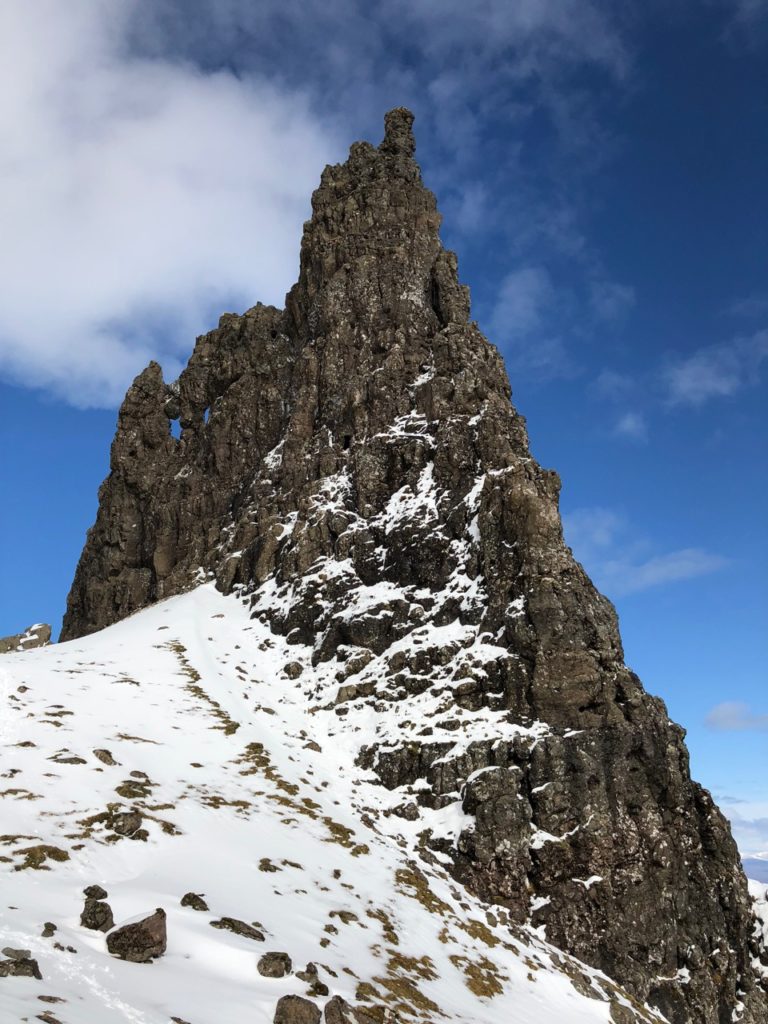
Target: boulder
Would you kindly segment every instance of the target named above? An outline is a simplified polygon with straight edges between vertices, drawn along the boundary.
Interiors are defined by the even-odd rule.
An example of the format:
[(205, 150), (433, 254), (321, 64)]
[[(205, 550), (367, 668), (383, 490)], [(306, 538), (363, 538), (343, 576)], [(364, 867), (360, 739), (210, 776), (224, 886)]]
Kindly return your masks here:
[(265, 977), (276, 978), (281, 978), (291, 973), (292, 969), (292, 962), (290, 956), (284, 952), (267, 952), (259, 960), (257, 966), (259, 974)]
[(7, 977), (30, 977), (38, 980), (42, 980), (42, 975), (37, 961), (28, 956), (21, 957), (21, 958), (15, 956), (0, 962), (0, 978)]
[(103, 901), (91, 898), (86, 898), (85, 904), (80, 919), (81, 926), (92, 930), (107, 932), (114, 927), (114, 921), (112, 909), (109, 904)]
[(165, 954), (167, 944), (166, 915), (162, 908), (158, 908), (154, 913), (138, 921), (131, 922), (114, 929), (107, 937), (107, 948), (112, 955), (129, 962), (146, 963)]
[(311, 1001), (296, 995), (288, 995), (282, 997), (277, 1004), (272, 1024), (320, 1024), (321, 1018), (321, 1010)]

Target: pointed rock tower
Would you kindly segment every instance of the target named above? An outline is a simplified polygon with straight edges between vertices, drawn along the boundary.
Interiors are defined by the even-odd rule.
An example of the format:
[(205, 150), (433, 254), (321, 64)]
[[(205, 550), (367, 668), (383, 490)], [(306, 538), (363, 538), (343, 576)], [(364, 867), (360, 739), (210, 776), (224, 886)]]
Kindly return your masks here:
[[(516, 921), (545, 927), (547, 939), (601, 969), (679, 1024), (768, 1021), (768, 1005), (753, 965), (759, 956), (744, 876), (728, 826), (707, 792), (691, 780), (682, 731), (625, 665), (614, 609), (595, 589), (563, 540), (558, 504), (559, 478), (531, 458), (523, 420), (510, 404), (510, 388), (501, 357), (469, 319), (469, 291), (458, 282), (456, 257), (439, 242), (440, 216), (413, 157), (412, 114), (400, 108), (389, 112), (382, 144), (354, 143), (346, 164), (325, 168), (303, 235), (299, 281), (288, 294), (285, 311), (258, 305), (241, 316), (225, 314), (216, 330), (200, 338), (180, 380), (167, 386), (154, 362), (134, 381), (121, 408), (108, 479), (71, 589), (62, 639), (82, 636), (212, 576), (223, 591), (234, 591), (291, 643), (311, 648), (314, 665), (338, 664), (340, 707), (366, 703), (376, 726), (357, 759), (380, 785), (414, 795), (413, 807), (460, 808), (452, 835), (424, 833), (424, 853), (451, 863), (455, 878), (490, 903), (505, 905)], [(170, 433), (173, 419), (181, 420), (180, 440)]]

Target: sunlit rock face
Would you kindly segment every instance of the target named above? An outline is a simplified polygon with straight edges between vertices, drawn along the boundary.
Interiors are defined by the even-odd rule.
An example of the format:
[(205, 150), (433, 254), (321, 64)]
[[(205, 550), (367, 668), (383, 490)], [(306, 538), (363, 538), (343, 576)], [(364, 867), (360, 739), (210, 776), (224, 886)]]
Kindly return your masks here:
[(62, 638), (80, 637), (207, 579), (249, 602), (253, 614), (296, 649), (298, 670), (334, 674), (339, 686), (332, 712), (359, 733), (358, 764), (398, 798), (403, 820), (417, 818), (423, 809), (455, 808), (452, 829), (424, 831), (423, 847), (476, 896), (504, 907), (513, 921), (544, 928), (547, 939), (601, 969), (679, 1024), (764, 1021), (768, 1008), (753, 965), (758, 954), (746, 884), (727, 824), (707, 793), (691, 780), (683, 733), (624, 663), (616, 616), (564, 544), (558, 506), (559, 477), (531, 458), (523, 418), (513, 409), (504, 361), (469, 318), (469, 294), (458, 281), (456, 257), (441, 246), (435, 198), (421, 182), (408, 110), (390, 111), (380, 147), (355, 142), (345, 164), (325, 168), (303, 236), (299, 280), (287, 296), (285, 310), (257, 305), (241, 316), (224, 314), (217, 329), (200, 338), (180, 380), (168, 386), (154, 362), (135, 380), (121, 409), (108, 476), (69, 598)]

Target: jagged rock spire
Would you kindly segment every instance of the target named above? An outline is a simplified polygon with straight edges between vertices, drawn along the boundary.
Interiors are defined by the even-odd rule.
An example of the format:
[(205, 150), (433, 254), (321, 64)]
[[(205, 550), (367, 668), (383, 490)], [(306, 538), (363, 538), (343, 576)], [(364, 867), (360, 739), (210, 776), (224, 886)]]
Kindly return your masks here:
[[(258, 305), (240, 317), (229, 314), (197, 346), (176, 387), (167, 389), (155, 364), (136, 379), (121, 410), (111, 467), (70, 595), (63, 637), (81, 636), (207, 577), (250, 600), (254, 613), (295, 644), (308, 646), (313, 664), (337, 663), (351, 699), (368, 701), (380, 740), (359, 751), (359, 763), (389, 788), (409, 790), (434, 810), (458, 801), (473, 823), (448, 840), (424, 838), (435, 854), (451, 861), (456, 878), (490, 902), (502, 904), (515, 920), (546, 926), (548, 938), (617, 978), (641, 999), (651, 999), (676, 1024), (722, 1024), (741, 1001), (744, 1024), (759, 1024), (765, 1005), (751, 961), (752, 926), (745, 883), (729, 828), (707, 793), (691, 781), (682, 733), (624, 663), (615, 611), (595, 589), (564, 543), (558, 508), (559, 478), (532, 459), (522, 418), (512, 406), (502, 358), (469, 320), (469, 293), (458, 281), (456, 258), (441, 246), (437, 208), (413, 158), (412, 114), (400, 107), (388, 114), (382, 145), (355, 143), (345, 164), (325, 168), (302, 239), (299, 280), (287, 296), (285, 311)], [(181, 421), (181, 440), (171, 438), (169, 415)]]

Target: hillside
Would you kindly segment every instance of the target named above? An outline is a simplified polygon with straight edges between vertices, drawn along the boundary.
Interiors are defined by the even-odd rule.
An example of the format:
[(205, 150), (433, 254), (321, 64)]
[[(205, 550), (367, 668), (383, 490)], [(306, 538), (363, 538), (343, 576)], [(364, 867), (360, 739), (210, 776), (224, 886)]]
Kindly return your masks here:
[[(3, 1020), (57, 1019), (67, 1024), (186, 1021), (207, 1024), (271, 1021), (279, 996), (299, 993), (321, 1006), (333, 995), (374, 1011), (393, 1006), (400, 1020), (448, 1020), (470, 1024), (590, 1024), (661, 1019), (629, 1010), (634, 1004), (610, 981), (547, 945), (544, 927), (507, 928), (507, 914), (467, 894), (451, 878), (441, 858), (424, 852), (422, 836), (427, 828), (453, 842), (466, 818), (457, 801), (438, 811), (423, 806), (414, 819), (395, 809), (418, 798), (418, 786), (391, 792), (355, 763), (360, 742), (374, 740), (378, 719), (366, 709), (334, 704), (339, 685), (332, 670), (313, 672), (309, 659), (249, 615), (241, 602), (206, 585), (185, 596), (173, 598), (86, 639), (4, 658), (1, 676), (8, 708), (0, 754), (3, 817), (0, 930), (4, 945), (31, 951), (43, 977), (0, 980)], [(84, 888), (97, 884), (106, 889), (116, 925), (161, 906), (167, 913), (168, 953), (151, 965), (121, 962), (108, 954), (103, 933), (80, 926)], [(286, 952), (296, 973), (314, 963), (326, 996), (312, 994), (314, 979), (260, 977), (256, 961), (266, 952)], [(228, 917), (257, 929), (253, 939), (214, 925)], [(180, 906), (188, 892), (202, 894), (209, 911)], [(57, 927), (49, 937), (41, 936), (46, 921)]]

